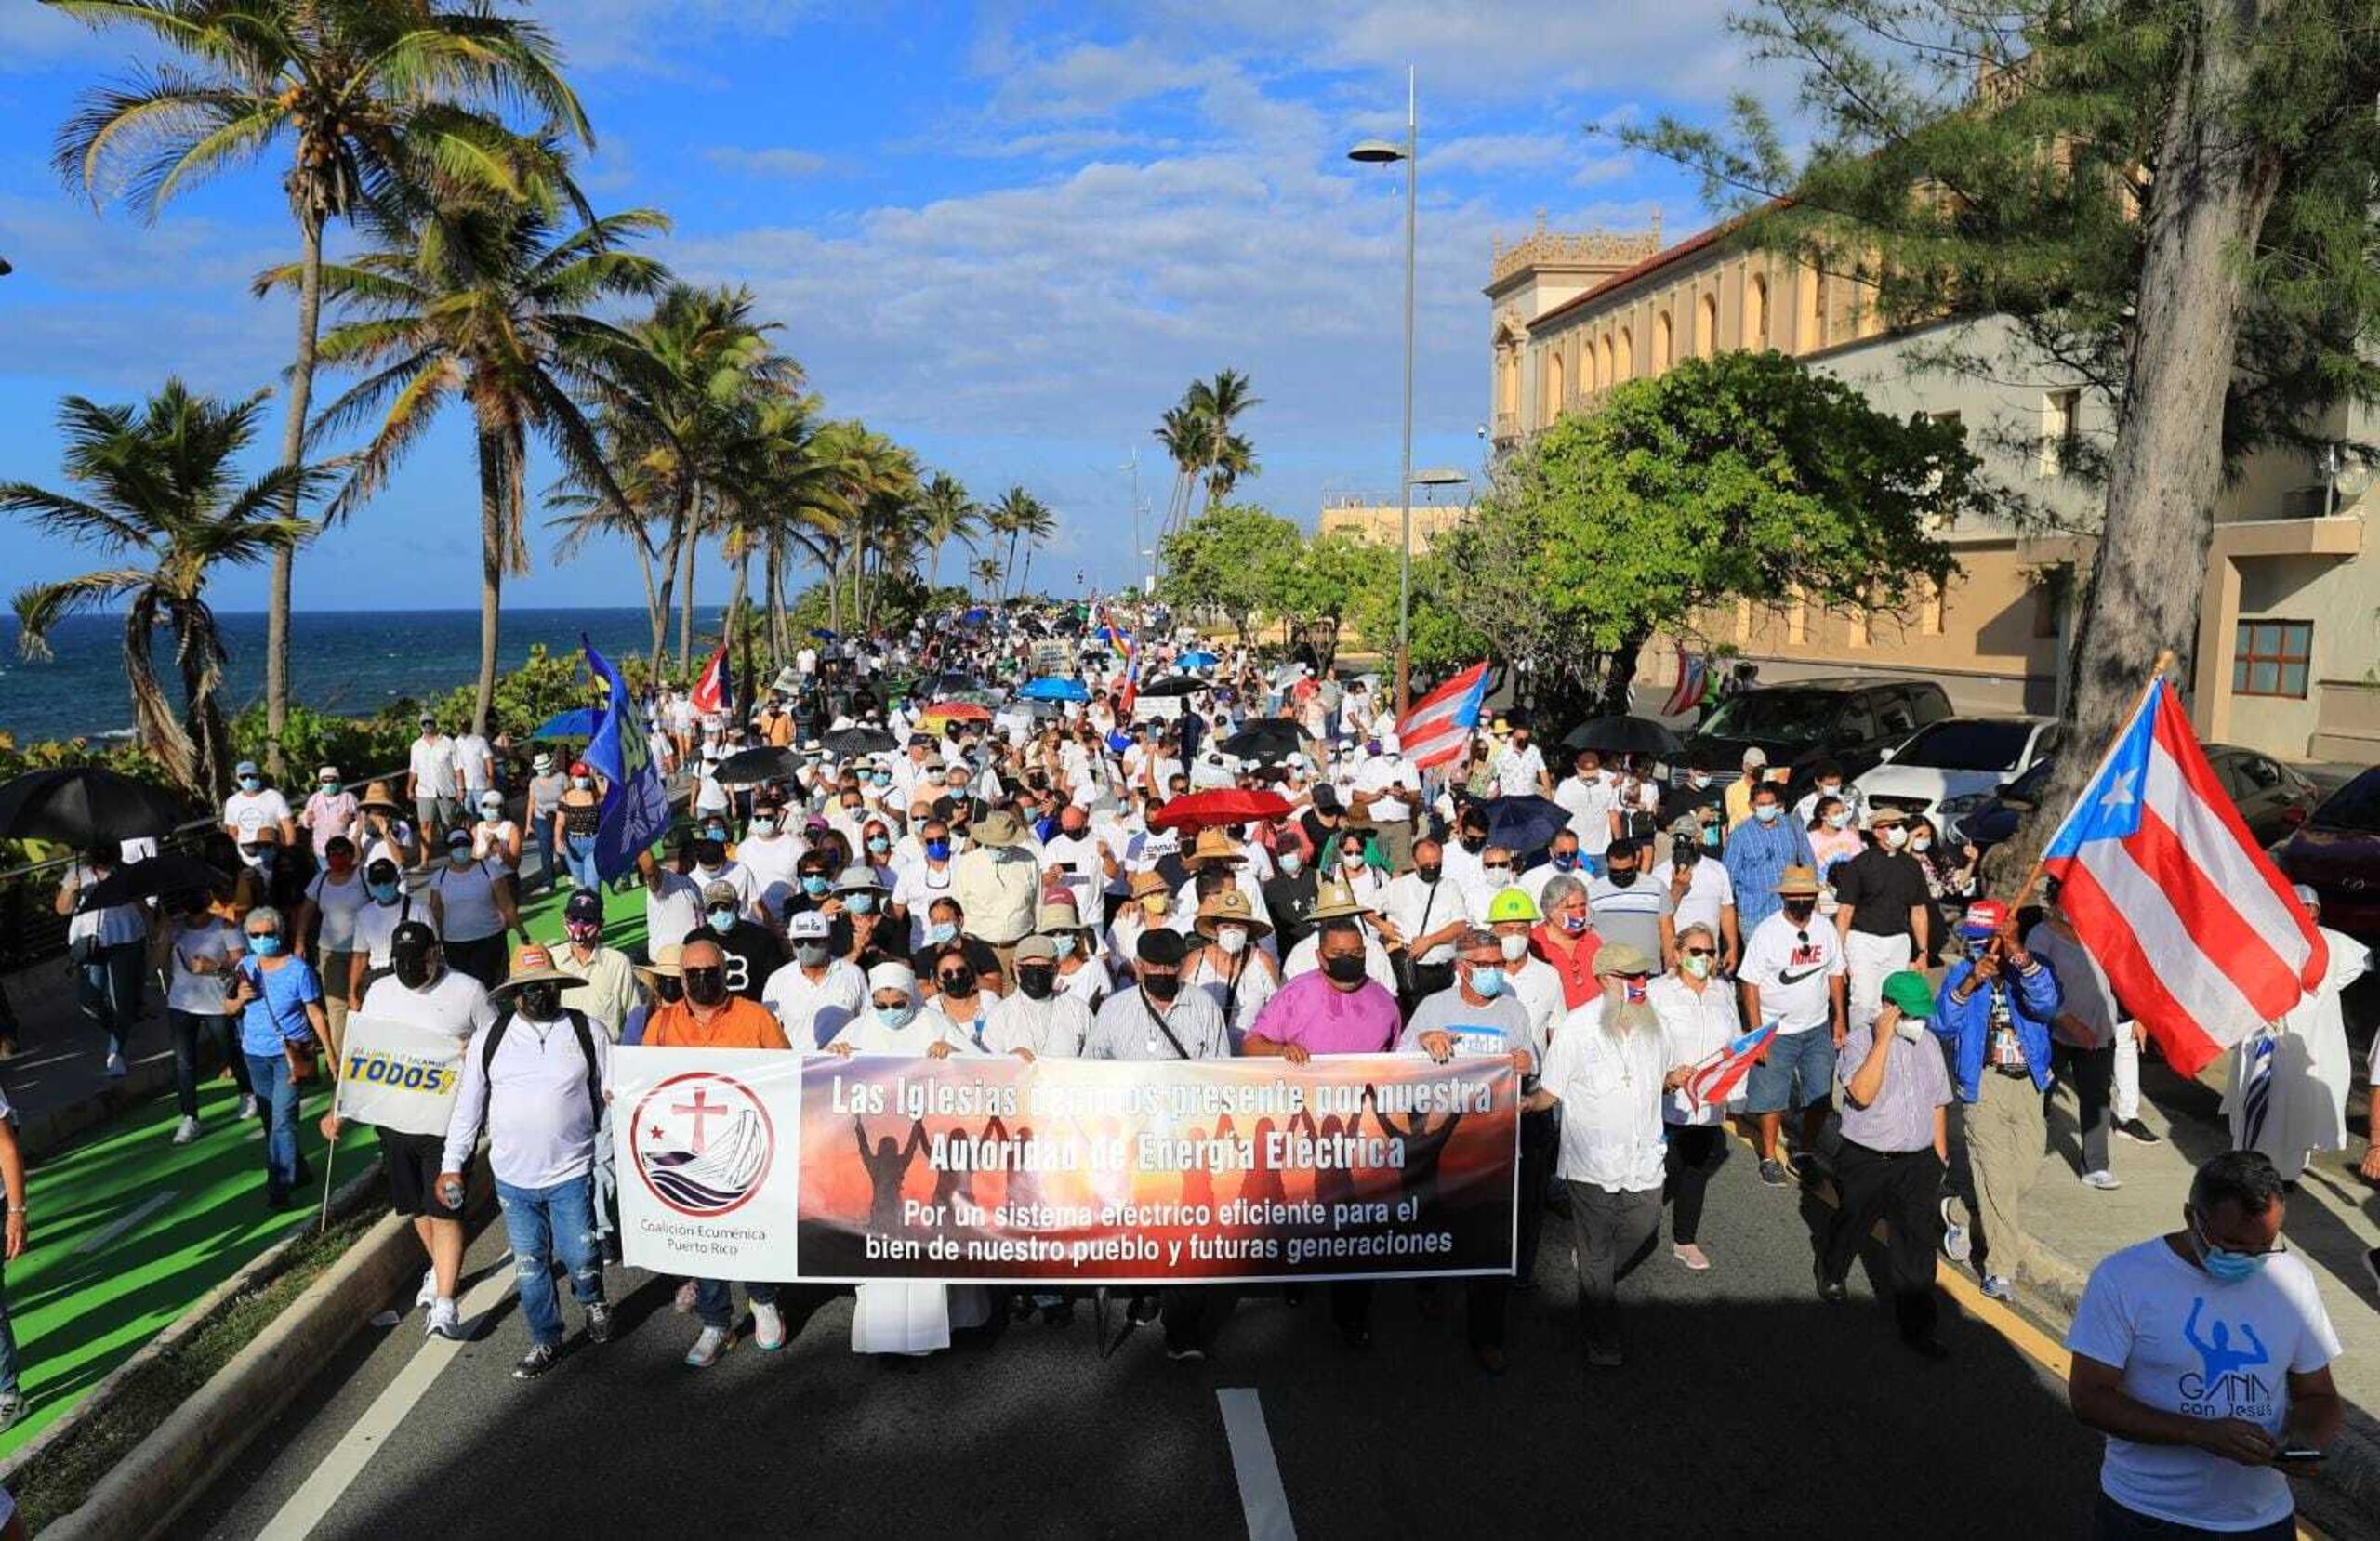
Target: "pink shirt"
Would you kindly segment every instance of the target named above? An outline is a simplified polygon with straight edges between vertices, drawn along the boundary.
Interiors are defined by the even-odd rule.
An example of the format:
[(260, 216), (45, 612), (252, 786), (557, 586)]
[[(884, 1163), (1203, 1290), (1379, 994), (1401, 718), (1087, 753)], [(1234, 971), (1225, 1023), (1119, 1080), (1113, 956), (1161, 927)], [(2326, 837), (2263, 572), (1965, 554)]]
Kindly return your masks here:
[(1289, 981), (1266, 1005), (1249, 1031), (1274, 1042), (1298, 1044), (1316, 1055), (1387, 1052), (1395, 1042), (1403, 1023), (1394, 996), (1372, 980), (1352, 993), (1339, 991), (1318, 969)]

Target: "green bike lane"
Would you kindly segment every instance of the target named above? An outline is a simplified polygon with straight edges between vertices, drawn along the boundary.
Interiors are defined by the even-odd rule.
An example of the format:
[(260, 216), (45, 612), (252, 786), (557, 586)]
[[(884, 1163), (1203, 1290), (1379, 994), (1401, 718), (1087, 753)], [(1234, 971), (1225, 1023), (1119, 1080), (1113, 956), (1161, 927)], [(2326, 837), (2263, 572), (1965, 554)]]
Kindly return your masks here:
[[(261, 1123), (237, 1119), (237, 1087), (210, 1067), (200, 1086), (202, 1137), (185, 1146), (170, 1143), (180, 1115), (171, 1090), (135, 1104), (112, 1123), (28, 1167), (28, 1251), (4, 1269), (7, 1308), (15, 1331), (26, 1415), (0, 1436), (0, 1460), (20, 1450), (204, 1297), (275, 1243), (318, 1220), (325, 1177), (334, 1189), (373, 1159), (377, 1150), (369, 1137), (347, 1139), (333, 1152), (316, 1127), (331, 1102), (327, 1082), (304, 1088), (298, 1124), (300, 1154), (315, 1177), (298, 1209), (276, 1212), (266, 1207)], [(641, 951), (644, 933), (642, 889), (605, 895), (608, 943)], [(534, 939), (550, 942), (561, 940), (561, 894), (545, 892), (522, 907), (522, 918)]]

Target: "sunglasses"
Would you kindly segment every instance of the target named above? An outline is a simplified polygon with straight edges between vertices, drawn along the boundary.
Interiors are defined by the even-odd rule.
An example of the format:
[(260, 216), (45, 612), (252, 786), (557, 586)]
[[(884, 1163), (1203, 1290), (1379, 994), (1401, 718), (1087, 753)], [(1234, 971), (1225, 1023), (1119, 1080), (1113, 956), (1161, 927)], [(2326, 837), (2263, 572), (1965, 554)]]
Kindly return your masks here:
[(249, 931), (245, 933), (250, 940), (269, 940), (277, 937), (278, 933), (274, 931), (270, 930), (261, 932)]
[(970, 976), (963, 974), (943, 974), (936, 977), (942, 987), (946, 990), (963, 987), (967, 982)]
[(1685, 955), (1693, 956), (1709, 957), (1716, 955), (1715, 950), (1711, 948), (1688, 948), (1684, 950)]
[(1490, 872), (1509, 872), (1513, 870), (1510, 863), (1484, 863), (1484, 870)]
[(1613, 975), (1628, 982), (1640, 983), (1646, 982), (1652, 976), (1647, 972), (1631, 972)]
[(706, 983), (724, 979), (724, 968), (715, 967), (713, 968), (694, 968), (682, 969), (682, 979), (690, 983), (699, 981)]

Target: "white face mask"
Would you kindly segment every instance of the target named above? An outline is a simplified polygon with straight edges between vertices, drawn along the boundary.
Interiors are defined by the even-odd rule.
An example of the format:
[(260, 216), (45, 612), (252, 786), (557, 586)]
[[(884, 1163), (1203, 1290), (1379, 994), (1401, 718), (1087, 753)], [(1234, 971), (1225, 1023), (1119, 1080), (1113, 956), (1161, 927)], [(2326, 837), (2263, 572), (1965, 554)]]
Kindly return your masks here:
[(1528, 938), (1525, 935), (1505, 934), (1499, 937), (1499, 948), (1503, 958), (1508, 962), (1516, 962), (1528, 954)]
[(1236, 926), (1220, 926), (1216, 929), (1215, 939), (1218, 945), (1226, 955), (1236, 955), (1244, 951), (1248, 943), (1249, 932), (1245, 927)]
[(1825, 823), (1830, 829), (1840, 830), (1847, 827), (1850, 822), (1850, 815), (1848, 811), (1840, 810), (1826, 816)]
[(1911, 849), (1914, 851), (1923, 852), (1930, 850), (1933, 843), (1930, 836), (1920, 836), (1911, 840)]
[(1897, 825), (1888, 825), (1879, 832), (1879, 837), (1884, 846), (1888, 850), (1897, 850), (1907, 844), (1909, 837), (1906, 828)]

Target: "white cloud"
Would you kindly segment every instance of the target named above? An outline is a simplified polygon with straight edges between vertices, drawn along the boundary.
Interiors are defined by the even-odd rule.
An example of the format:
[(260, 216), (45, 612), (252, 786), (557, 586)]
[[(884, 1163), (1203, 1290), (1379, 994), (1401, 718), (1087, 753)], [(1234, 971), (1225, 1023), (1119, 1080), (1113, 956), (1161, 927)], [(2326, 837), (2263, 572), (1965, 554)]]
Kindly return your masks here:
[(1547, 169), (1580, 157), (1583, 148), (1575, 137), (1529, 133), (1492, 133), (1461, 136), (1421, 145), (1423, 170), (1488, 173)]
[(757, 148), (714, 147), (703, 151), (707, 162), (721, 169), (747, 175), (795, 178), (814, 176), (828, 165), (826, 157), (815, 152), (789, 147)]

